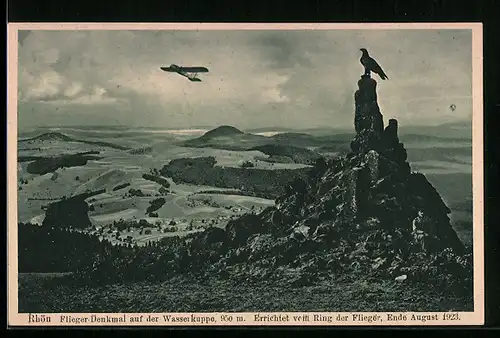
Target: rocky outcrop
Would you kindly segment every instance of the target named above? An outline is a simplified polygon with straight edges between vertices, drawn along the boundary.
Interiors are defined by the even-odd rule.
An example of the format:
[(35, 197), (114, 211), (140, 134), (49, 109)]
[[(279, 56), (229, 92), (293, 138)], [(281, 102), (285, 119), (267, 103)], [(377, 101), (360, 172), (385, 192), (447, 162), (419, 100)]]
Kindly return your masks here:
[(399, 140), (397, 120), (390, 119), (386, 128), (377, 102), (376, 81), (364, 74), (358, 83), (359, 88), (355, 95), (355, 136), (351, 144), (352, 152), (331, 160), (319, 159), (308, 173), (286, 184), (275, 204), (256, 215), (248, 214), (229, 222), (225, 229), (210, 229), (200, 234), (193, 235), (188, 256), (183, 256), (190, 264), (192, 273), (202, 274), (207, 278), (214, 276), (229, 276), (244, 281), (267, 282), (288, 280), (293, 285), (305, 285), (334, 274), (365, 277), (370, 276), (401, 280), (443, 283), (448, 287), (455, 281), (461, 284), (460, 289), (469, 288), (472, 278), (471, 258), (451, 226), (448, 215), (450, 211), (438, 193), (422, 174), (411, 172), (404, 146)]
[(376, 81), (364, 74), (358, 82), (359, 89), (355, 92), (355, 125), (356, 135), (351, 144), (353, 152), (344, 157), (339, 157), (327, 163), (322, 163), (317, 171), (319, 176), (309, 178), (305, 192), (295, 191), (277, 199), (278, 211), (286, 215), (294, 215), (296, 219), (294, 226), (309, 225), (313, 234), (318, 229), (323, 233), (327, 227), (340, 229), (340, 223), (346, 232), (377, 222), (378, 228), (393, 232), (397, 231), (409, 235), (414, 231), (412, 227), (415, 222), (428, 224), (429, 234), (433, 239), (433, 245), (427, 246), (426, 250), (442, 250), (449, 247), (457, 252), (462, 252), (464, 248), (450, 224), (448, 215), (450, 212), (438, 193), (421, 173), (412, 173), (407, 158), (407, 154), (403, 144), (399, 141), (397, 120), (391, 118), (385, 130), (382, 116), (377, 102)]
[[(398, 120), (390, 119), (386, 128), (377, 102), (376, 81), (364, 74), (358, 82), (359, 89), (355, 92), (355, 125), (356, 135), (351, 144), (352, 152), (329, 161), (318, 160), (306, 179), (296, 179), (287, 186), (284, 194), (277, 198), (275, 207), (268, 208), (259, 215), (245, 216), (230, 223), (227, 228), (228, 240), (232, 243), (219, 263), (225, 266), (238, 257), (237, 261), (248, 264), (268, 262), (269, 267), (312, 264), (310, 260), (315, 257), (318, 271), (332, 269), (358, 270), (392, 277), (424, 265), (425, 260), (447, 253), (459, 256), (464, 253), (464, 247), (451, 225), (448, 215), (450, 211), (434, 188), (421, 173), (412, 173), (404, 146), (398, 139)], [(462, 271), (470, 271), (464, 265)]]

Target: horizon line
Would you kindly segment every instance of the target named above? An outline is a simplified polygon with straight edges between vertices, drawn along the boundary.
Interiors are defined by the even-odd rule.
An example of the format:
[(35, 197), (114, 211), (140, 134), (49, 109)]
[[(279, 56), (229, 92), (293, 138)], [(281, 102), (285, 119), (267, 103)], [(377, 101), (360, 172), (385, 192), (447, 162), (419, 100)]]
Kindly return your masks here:
[[(110, 124), (93, 125), (91, 124), (68, 124), (66, 125), (42, 125), (24, 126), (18, 129), (27, 128), (73, 128), (77, 127), (94, 128), (107, 128), (111, 127), (118, 128), (143, 129), (175, 130), (189, 130), (214, 129), (223, 126), (228, 126), (240, 129), (236, 125), (226, 124), (220, 124), (216, 126), (211, 125), (197, 126), (163, 126), (141, 125)], [(268, 129), (285, 130), (289, 129), (294, 130), (331, 129), (329, 130), (344, 129), (349, 129), (354, 128), (354, 126), (347, 125), (343, 126), (321, 126), (303, 127), (299, 126), (295, 127), (271, 126), (250, 127), (242, 128), (241, 129), (251, 130)], [(472, 120), (467, 119), (453, 121), (434, 124), (411, 124), (399, 125), (398, 128), (413, 127), (435, 127), (458, 124), (470, 124), (472, 127)]]

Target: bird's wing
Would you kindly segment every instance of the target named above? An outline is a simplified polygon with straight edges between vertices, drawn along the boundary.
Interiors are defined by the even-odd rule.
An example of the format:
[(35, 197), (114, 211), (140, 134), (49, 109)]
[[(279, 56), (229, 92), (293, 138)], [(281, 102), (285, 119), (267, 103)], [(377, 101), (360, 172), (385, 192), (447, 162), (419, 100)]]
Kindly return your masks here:
[(384, 72), (381, 67), (377, 62), (377, 61), (372, 58), (370, 60), (370, 67), (371, 71), (372, 71), (378, 74), (384, 74)]

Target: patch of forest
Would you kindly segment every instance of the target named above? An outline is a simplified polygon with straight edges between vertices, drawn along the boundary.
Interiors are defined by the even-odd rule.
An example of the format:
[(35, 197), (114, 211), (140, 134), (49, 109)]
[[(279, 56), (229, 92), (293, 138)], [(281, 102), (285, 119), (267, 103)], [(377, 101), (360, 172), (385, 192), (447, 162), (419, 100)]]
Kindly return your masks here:
[[(96, 235), (65, 228), (56, 228), (48, 226), (39, 226), (28, 223), (18, 223), (18, 273), (62, 273), (71, 272), (75, 273), (76, 280), (86, 280), (85, 276), (92, 274), (92, 280), (87, 282), (131, 281), (148, 279), (165, 275), (165, 261), (178, 250), (178, 246), (184, 241), (177, 237), (167, 237), (157, 242), (148, 242), (146, 246), (142, 247), (128, 243), (120, 245), (114, 244), (106, 239), (101, 239)], [(114, 227), (119, 231), (128, 228), (148, 227), (155, 226), (142, 219), (141, 222), (115, 222)], [(98, 273), (92, 272), (96, 268), (100, 269)]]
[(250, 170), (243, 168), (214, 166), (217, 162), (214, 157), (199, 157), (197, 158), (185, 158), (172, 160), (169, 164), (165, 165), (160, 171), (162, 176), (171, 177), (175, 182), (199, 185), (213, 186), (221, 188), (236, 189), (242, 191), (251, 196), (273, 199), (282, 194), (287, 185), (297, 178), (305, 178), (310, 170), (309, 168), (293, 169), (279, 169), (275, 170), (255, 169)]
[(28, 223), (18, 223), (18, 270), (20, 273), (29, 272), (73, 272), (92, 265), (95, 259), (95, 254), (101, 252), (108, 250), (113, 246), (106, 240), (101, 241), (95, 236), (65, 228), (54, 228), (47, 226), (39, 226)]
[(170, 185), (167, 179), (158, 175), (148, 174), (146, 173), (141, 176), (145, 179), (159, 184), (165, 188), (167, 189), (170, 188)]
[[(86, 165), (89, 160), (97, 160), (101, 157), (94, 156), (87, 153), (81, 153), (77, 154), (63, 155), (51, 157), (40, 157), (33, 160), (34, 155), (28, 158), (33, 161), (27, 165), (27, 172), (31, 174), (35, 174), (42, 175), (53, 172), (60, 168), (80, 166)], [(21, 158), (21, 161), (26, 160), (26, 159)]]
[(116, 186), (111, 190), (115, 191), (120, 190), (127, 187), (131, 185), (131, 184), (127, 182)]
[(282, 162), (278, 159), (284, 158), (288, 158), (294, 163), (304, 164), (308, 165), (312, 165), (322, 156), (306, 148), (303, 148), (287, 145), (267, 144), (265, 145), (259, 146), (248, 149), (252, 151), (256, 150), (270, 156), (270, 160), (276, 159), (276, 162)]

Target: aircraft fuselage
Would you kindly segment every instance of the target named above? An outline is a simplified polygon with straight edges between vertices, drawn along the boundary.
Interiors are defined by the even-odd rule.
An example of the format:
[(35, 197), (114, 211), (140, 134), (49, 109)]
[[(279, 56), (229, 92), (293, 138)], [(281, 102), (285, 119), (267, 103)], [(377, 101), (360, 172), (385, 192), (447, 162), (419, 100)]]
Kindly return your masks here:
[[(201, 72), (203, 73), (208, 71), (209, 70), (205, 67), (181, 67), (177, 65), (173, 64), (172, 64), (168, 67), (160, 67), (161, 70), (168, 72), (174, 72), (187, 78), (191, 81), (194, 82), (201, 82), (201, 79), (197, 78), (197, 73)], [(195, 75), (190, 75), (193, 74)]]

